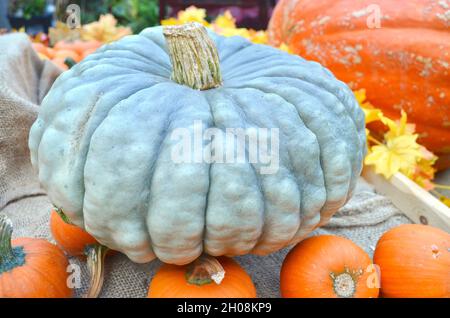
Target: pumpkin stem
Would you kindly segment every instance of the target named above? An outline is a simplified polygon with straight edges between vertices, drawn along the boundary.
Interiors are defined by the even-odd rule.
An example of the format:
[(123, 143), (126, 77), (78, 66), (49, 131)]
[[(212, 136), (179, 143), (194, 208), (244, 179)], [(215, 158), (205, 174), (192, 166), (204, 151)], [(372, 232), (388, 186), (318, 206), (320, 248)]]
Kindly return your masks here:
[(11, 244), (11, 240), (13, 229), (11, 220), (5, 215), (1, 213), (0, 218), (0, 264), (10, 261), (14, 258), (14, 252)]
[(91, 278), (90, 279), (90, 284), (89, 289), (84, 298), (97, 298), (101, 291), (103, 284), (104, 280), (105, 264), (105, 258), (109, 248), (100, 244), (96, 244), (90, 246), (86, 249), (87, 263)]
[(186, 279), (189, 284), (193, 284), (199, 286), (212, 283), (213, 281), (217, 284), (220, 284), (224, 278), (225, 274), (225, 270), (220, 263), (215, 257), (208, 255), (204, 254), (188, 266), (186, 273)]
[(57, 208), (59, 207), (54, 206), (54, 210), (66, 224), (68, 224), (72, 225), (72, 224), (70, 220), (67, 215), (63, 212), (62, 208)]
[(180, 84), (188, 86), (194, 89), (205, 90), (220, 86), (222, 82), (218, 52), (214, 42), (209, 36), (206, 29), (203, 25), (194, 22), (181, 25), (163, 27), (163, 33), (166, 40), (173, 69), (172, 74), (172, 80)]
[(330, 274), (333, 284), (333, 288), (335, 293), (338, 297), (345, 298), (352, 298), (356, 292), (358, 280), (359, 276), (362, 275), (362, 270), (351, 271), (347, 267), (343, 272), (338, 274), (332, 273)]

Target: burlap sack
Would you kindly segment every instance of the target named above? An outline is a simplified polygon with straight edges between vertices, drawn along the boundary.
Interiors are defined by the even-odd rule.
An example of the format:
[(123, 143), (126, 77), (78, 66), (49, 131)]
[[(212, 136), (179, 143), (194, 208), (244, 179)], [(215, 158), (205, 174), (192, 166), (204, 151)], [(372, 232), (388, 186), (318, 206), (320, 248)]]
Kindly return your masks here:
[[(40, 102), (59, 72), (50, 62), (41, 62), (33, 51), (25, 35), (0, 35), (0, 212), (7, 214), (12, 220), (15, 226), (14, 237), (25, 236), (45, 238), (52, 241), (48, 226), (49, 213), (51, 205), (45, 194), (39, 187), (37, 179), (31, 168), (27, 143), (29, 129), (36, 116)], [(353, 198), (332, 218), (328, 225), (315, 231), (314, 235), (326, 233), (340, 235), (351, 239), (372, 255), (378, 238), (388, 229), (399, 224), (411, 222), (387, 199), (375, 193), (369, 185), (360, 179)], [(134, 264), (123, 255), (118, 254), (107, 258), (106, 278), (101, 297), (145, 297), (151, 277), (160, 264), (157, 260), (147, 264)], [(260, 297), (279, 297), (279, 272), (282, 261), (289, 247), (271, 255), (262, 257), (250, 255), (235, 258), (251, 275), (255, 283)], [(84, 294), (89, 280), (85, 264), (72, 257), (69, 262), (79, 265), (81, 269), (81, 285), (74, 289), (78, 297)]]

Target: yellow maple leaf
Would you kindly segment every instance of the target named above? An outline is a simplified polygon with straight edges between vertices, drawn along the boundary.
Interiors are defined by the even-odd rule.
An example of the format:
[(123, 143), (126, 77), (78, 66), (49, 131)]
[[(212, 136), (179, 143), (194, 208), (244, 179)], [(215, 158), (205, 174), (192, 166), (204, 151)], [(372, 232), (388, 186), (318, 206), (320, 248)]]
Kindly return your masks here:
[(268, 37), (266, 32), (264, 31), (260, 31), (250, 30), (250, 39), (253, 43), (258, 44), (267, 44), (268, 42)]
[(176, 18), (175, 18), (172, 17), (167, 19), (161, 20), (161, 25), (165, 26), (168, 25), (178, 25), (182, 23)]
[(213, 22), (214, 26), (220, 28), (236, 28), (236, 21), (229, 10), (226, 10), (224, 13), (218, 16), (217, 17)]
[(403, 135), (410, 135), (414, 134), (415, 130), (415, 126), (416, 125), (407, 123), (407, 114), (402, 109), (401, 113), (401, 117), (400, 120), (393, 120), (388, 118), (384, 116), (381, 116), (380, 119), (384, 125), (388, 126), (388, 131), (385, 135), (386, 140), (387, 139), (397, 137)]
[(220, 34), (227, 37), (234, 36), (241, 36), (245, 38), (250, 40), (251, 38), (249, 31), (250, 30), (248, 30), (244, 28), (222, 28), (217, 32)]
[(202, 24), (206, 26), (209, 26), (209, 24), (206, 20), (206, 10), (204, 9), (198, 8), (194, 6), (190, 6), (184, 10), (179, 11), (177, 17), (181, 24), (187, 23), (190, 22), (197, 22)]
[(282, 44), (277, 48), (288, 53), (293, 54), (293, 52), (287, 44), (283, 42)]
[(360, 89), (353, 92), (356, 99), (362, 108), (367, 108), (371, 109), (375, 108), (368, 100), (367, 102), (366, 91), (365, 89)]
[(379, 144), (372, 147), (370, 153), (365, 157), (365, 165), (374, 165), (376, 173), (382, 174), (389, 179), (394, 174), (400, 171), (407, 175), (412, 174), (415, 170), (416, 164), (421, 157), (420, 146), (416, 143), (417, 135), (404, 135), (387, 140), (385, 144)]
[(127, 27), (123, 27), (117, 26), (117, 21), (112, 14), (106, 14), (100, 16), (99, 20), (88, 24), (85, 24), (82, 29), (81, 35), (82, 39), (87, 41), (92, 40), (96, 40), (104, 43), (108, 43), (119, 39), (123, 37), (132, 33), (131, 28)]
[(446, 205), (446, 206), (450, 207), (450, 198), (446, 197), (442, 195), (441, 197), (440, 195), (440, 201)]

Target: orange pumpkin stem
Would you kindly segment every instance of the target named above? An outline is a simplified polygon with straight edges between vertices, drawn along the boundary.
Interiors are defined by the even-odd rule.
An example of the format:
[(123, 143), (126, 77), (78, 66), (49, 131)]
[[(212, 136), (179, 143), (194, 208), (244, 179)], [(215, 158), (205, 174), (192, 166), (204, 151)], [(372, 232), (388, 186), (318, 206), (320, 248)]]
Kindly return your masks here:
[(2, 214), (0, 217), (0, 265), (7, 262), (12, 260), (14, 258), (14, 254), (11, 243), (11, 239), (13, 230), (12, 223), (6, 215)]
[(209, 255), (204, 254), (188, 266), (186, 273), (186, 279), (189, 284), (197, 285), (199, 286), (212, 283), (220, 284), (225, 276), (225, 271), (223, 267), (220, 263), (216, 258)]
[(87, 263), (89, 271), (91, 276), (89, 289), (84, 298), (97, 298), (101, 291), (103, 284), (104, 280), (105, 264), (105, 257), (108, 252), (109, 248), (100, 244), (96, 244), (89, 247), (86, 252), (87, 256)]

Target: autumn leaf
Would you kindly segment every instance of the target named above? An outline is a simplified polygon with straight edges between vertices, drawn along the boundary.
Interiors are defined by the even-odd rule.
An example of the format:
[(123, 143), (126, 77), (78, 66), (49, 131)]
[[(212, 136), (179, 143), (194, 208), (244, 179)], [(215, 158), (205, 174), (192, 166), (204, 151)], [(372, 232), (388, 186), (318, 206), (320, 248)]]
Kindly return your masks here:
[(204, 9), (196, 8), (195, 6), (191, 6), (187, 8), (187, 9), (179, 11), (177, 17), (181, 24), (187, 23), (190, 22), (197, 22), (206, 26), (209, 26), (209, 24), (206, 20), (206, 10)]
[(236, 23), (235, 18), (234, 18), (229, 10), (226, 10), (223, 14), (219, 15), (213, 22), (213, 24), (216, 28), (220, 29), (227, 28), (236, 28)]
[(92, 40), (96, 40), (104, 43), (108, 43), (119, 39), (123, 37), (132, 33), (131, 29), (128, 27), (123, 27), (117, 26), (117, 21), (112, 14), (106, 14), (100, 16), (99, 20), (88, 24), (86, 24), (82, 27), (81, 36), (82, 39), (87, 41)]
[(283, 42), (282, 44), (277, 48), (288, 53), (293, 54), (293, 52), (287, 44)]
[(415, 130), (415, 125), (413, 124), (408, 124), (407, 121), (407, 114), (402, 109), (401, 113), (401, 117), (400, 120), (392, 120), (384, 116), (380, 117), (381, 122), (387, 126), (389, 130), (386, 134), (385, 137), (387, 139), (397, 137), (403, 135), (410, 135), (414, 134)]
[(375, 168), (375, 172), (383, 175), (388, 179), (394, 174), (400, 171), (407, 175), (413, 173), (415, 170), (416, 165), (422, 155), (420, 151), (420, 146), (416, 143), (417, 135), (404, 135), (387, 140), (385, 144), (379, 144), (371, 147), (370, 153), (365, 157), (365, 165), (373, 165)]

